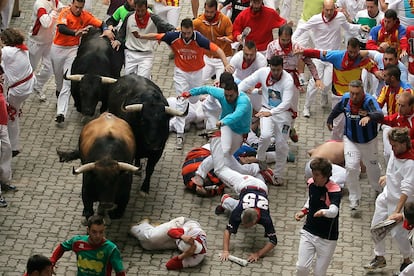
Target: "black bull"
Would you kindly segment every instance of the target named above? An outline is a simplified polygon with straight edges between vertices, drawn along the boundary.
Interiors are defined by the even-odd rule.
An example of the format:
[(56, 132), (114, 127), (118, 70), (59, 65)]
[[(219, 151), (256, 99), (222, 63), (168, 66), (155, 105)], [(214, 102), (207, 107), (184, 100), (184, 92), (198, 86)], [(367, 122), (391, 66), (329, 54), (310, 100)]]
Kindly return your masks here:
[(100, 110), (101, 113), (107, 110), (108, 86), (107, 78), (119, 78), (124, 59), (123, 51), (116, 51), (112, 48), (109, 40), (105, 37), (100, 37), (101, 33), (100, 29), (94, 28), (90, 28), (87, 34), (83, 36), (71, 69), (71, 75), (65, 75), (66, 79), (71, 80), (71, 92), (76, 110), (86, 116), (93, 116), (97, 105), (100, 100), (102, 104)]
[(145, 195), (149, 193), (150, 183), (150, 179), (153, 173), (154, 169), (162, 154), (169, 135), (169, 121), (172, 116), (185, 116), (187, 112), (180, 112), (169, 107), (167, 101), (159, 87), (149, 79), (135, 75), (127, 75), (122, 77), (114, 83), (109, 94), (108, 107), (110, 112), (127, 121), (131, 127), (135, 136), (136, 143), (135, 164), (140, 167), (140, 158), (148, 158), (146, 170), (145, 178), (141, 187), (141, 194)]
[(81, 132), (79, 140), (79, 149), (74, 151), (69, 152), (57, 151), (61, 162), (73, 160), (79, 158), (81, 159), (82, 166), (73, 170), (73, 174), (78, 174), (83, 173), (82, 189), (83, 215), (87, 218), (94, 214), (93, 207), (93, 202), (99, 202), (98, 213), (102, 215), (106, 216), (108, 209), (110, 218), (120, 218), (124, 212), (129, 200), (132, 180), (132, 173), (139, 169), (131, 164), (134, 160), (135, 140), (130, 126), (123, 120), (109, 113), (103, 113), (101, 116), (93, 120), (84, 126)]

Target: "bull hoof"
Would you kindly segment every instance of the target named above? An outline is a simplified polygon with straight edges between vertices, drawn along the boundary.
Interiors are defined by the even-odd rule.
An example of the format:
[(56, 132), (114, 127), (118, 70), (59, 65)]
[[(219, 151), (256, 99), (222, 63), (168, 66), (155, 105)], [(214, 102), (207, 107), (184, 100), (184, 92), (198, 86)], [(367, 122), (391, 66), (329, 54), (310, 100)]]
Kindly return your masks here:
[(88, 225), (88, 221), (86, 217), (83, 217), (82, 221), (81, 219), (81, 223), (83, 226), (87, 226)]
[(115, 210), (113, 211), (109, 211), (108, 214), (110, 219), (118, 219), (122, 218), (123, 214), (123, 210), (122, 212), (120, 211)]
[(145, 198), (150, 194), (143, 191), (140, 191), (139, 193), (141, 197)]

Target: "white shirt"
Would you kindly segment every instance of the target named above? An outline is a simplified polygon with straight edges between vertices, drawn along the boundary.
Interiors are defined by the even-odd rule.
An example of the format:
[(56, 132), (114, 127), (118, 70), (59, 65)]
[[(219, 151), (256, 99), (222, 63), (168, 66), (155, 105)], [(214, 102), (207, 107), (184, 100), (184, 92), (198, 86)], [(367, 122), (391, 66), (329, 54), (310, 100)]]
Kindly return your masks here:
[(410, 3), (408, 3), (412, 1), (404, 0), (395, 0), (390, 2), (388, 6), (388, 9), (392, 9), (396, 11), (399, 19), (402, 26), (406, 27), (410, 25), (414, 25), (414, 13), (413, 8), (407, 8), (405, 7), (410, 7)]
[[(29, 53), (27, 50), (25, 51), (15, 47), (8, 46), (4, 46), (1, 50), (1, 65), (4, 70), (5, 79), (6, 85), (10, 86), (22, 80), (30, 75), (33, 71), (29, 60)], [(20, 94), (24, 95), (29, 94), (32, 92), (29, 88), (33, 81), (33, 77), (32, 79), (16, 87), (15, 89), (18, 89)]]
[(392, 151), (388, 164), (386, 172), (386, 185), (383, 192), (387, 198), (387, 202), (396, 204), (399, 200), (401, 194), (403, 193), (408, 196), (407, 202), (411, 202), (414, 201), (414, 160), (410, 159), (399, 159), (395, 157)]
[(251, 75), (257, 70), (260, 68), (268, 66), (267, 65), (267, 61), (264, 55), (259, 52), (256, 53), (256, 59), (248, 67), (243, 69), (242, 64), (243, 66), (243, 51), (239, 51), (231, 58), (230, 63), (233, 67), (234, 67), (235, 71), (233, 75), (235, 79), (236, 83), (237, 83), (243, 80), (247, 77)]
[[(58, 15), (57, 9), (62, 8), (64, 5), (59, 1), (57, 8), (55, 0), (36, 0), (33, 7), (32, 20), (32, 25), (29, 34), (29, 39), (39, 44), (52, 44), (56, 29), (56, 23)], [(33, 35), (32, 31), (37, 19), (38, 10), (42, 8), (46, 10), (47, 14), (43, 14), (39, 19), (41, 25), (39, 30), (37, 34)]]
[(337, 50), (341, 48), (342, 40), (341, 33), (341, 29), (342, 29), (348, 32), (353, 36), (357, 36), (360, 29), (361, 25), (357, 24), (352, 24), (347, 21), (343, 13), (338, 13), (334, 19), (325, 23), (323, 20), (321, 13), (311, 17), (308, 21), (297, 28), (292, 37), (292, 41), (296, 42), (296, 38), (306, 31), (312, 31), (313, 35), (315, 48), (322, 50)]
[[(261, 83), (262, 97), (262, 103), (263, 107), (269, 109), (272, 115), (288, 111), (290, 109), (296, 112), (298, 104), (299, 94), (298, 90), (294, 87), (293, 79), (289, 73), (284, 70), (280, 80), (271, 84), (272, 85), (267, 84), (267, 80), (270, 72), (270, 67), (265, 67), (257, 70), (253, 74), (242, 81), (238, 86), (240, 91), (246, 91), (250, 88), (254, 87), (257, 83)], [(277, 102), (276, 106), (273, 105)]]

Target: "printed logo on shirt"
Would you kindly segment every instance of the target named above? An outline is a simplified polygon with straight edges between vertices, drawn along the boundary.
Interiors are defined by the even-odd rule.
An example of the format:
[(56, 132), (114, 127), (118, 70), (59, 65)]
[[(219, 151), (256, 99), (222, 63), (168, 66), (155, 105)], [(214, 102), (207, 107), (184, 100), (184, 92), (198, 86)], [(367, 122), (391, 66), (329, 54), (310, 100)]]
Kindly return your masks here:
[(197, 58), (197, 52), (191, 49), (179, 49), (178, 51), (182, 60), (186, 60), (187, 61), (192, 60), (196, 60)]
[(103, 263), (99, 261), (93, 260), (84, 259), (82, 256), (78, 256), (78, 268), (82, 271), (94, 271), (98, 273), (100, 273), (102, 272), (104, 268), (104, 264)]
[(273, 107), (277, 107), (281, 102), (281, 93), (280, 91), (276, 91), (270, 88), (268, 89), (269, 105)]
[(282, 134), (287, 134), (289, 130), (290, 126), (289, 128), (289, 125), (283, 125), (282, 132)]

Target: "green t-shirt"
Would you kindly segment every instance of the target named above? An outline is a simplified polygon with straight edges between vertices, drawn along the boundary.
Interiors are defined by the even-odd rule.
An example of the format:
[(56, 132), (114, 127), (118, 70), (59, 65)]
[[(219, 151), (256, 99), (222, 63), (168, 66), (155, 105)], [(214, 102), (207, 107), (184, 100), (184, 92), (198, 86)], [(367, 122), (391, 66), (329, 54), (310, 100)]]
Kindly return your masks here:
[(126, 16), (130, 11), (127, 10), (125, 6), (126, 5), (123, 5), (117, 9), (113, 14), (112, 16), (117, 22), (124, 21), (124, 20)]
[(77, 235), (66, 241), (61, 244), (65, 251), (69, 251), (71, 250), (75, 252), (77, 257), (78, 276), (102, 276), (111, 275), (112, 268), (117, 272), (124, 270), (124, 269), (120, 252), (115, 244), (109, 240), (105, 240), (99, 247), (93, 247), (89, 244), (87, 235), (81, 236)]
[(323, 4), (324, 0), (304, 0), (303, 5), (303, 10), (300, 18), (306, 22), (307, 21), (313, 16), (322, 12)]
[(358, 19), (356, 23), (359, 24), (363, 25), (367, 25), (371, 28), (372, 28), (377, 25), (377, 22), (375, 18), (361, 17), (359, 18)]

